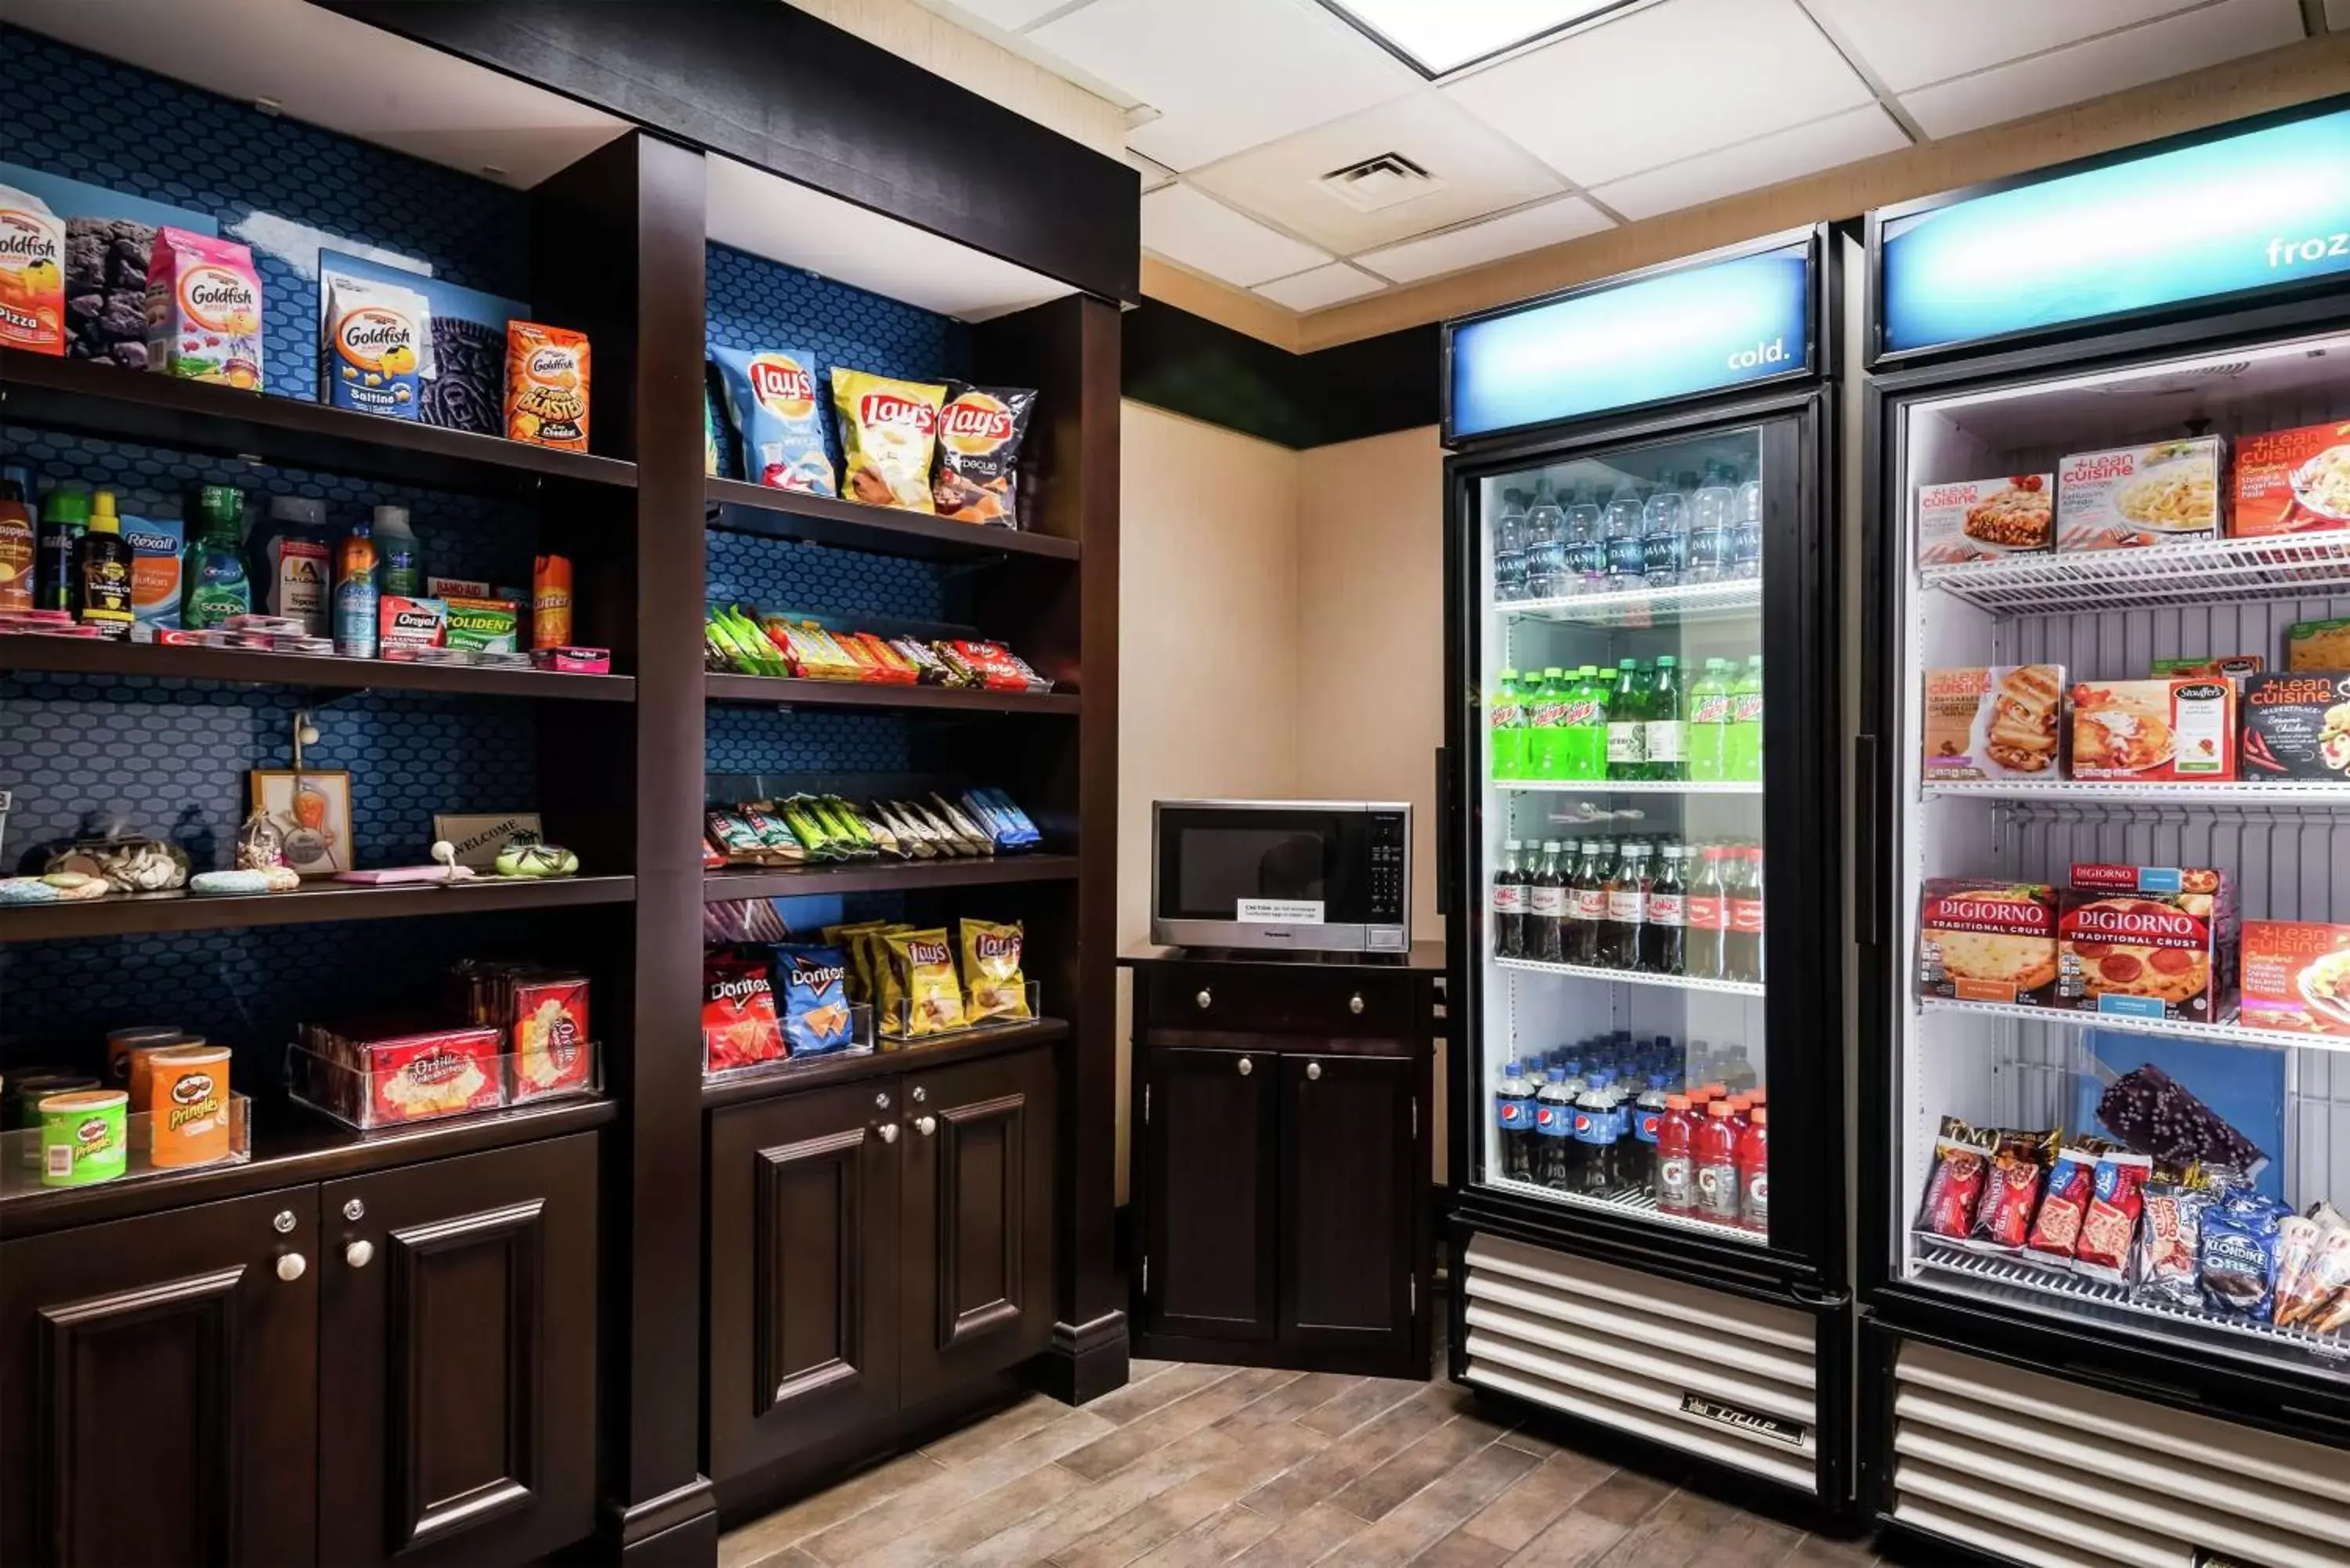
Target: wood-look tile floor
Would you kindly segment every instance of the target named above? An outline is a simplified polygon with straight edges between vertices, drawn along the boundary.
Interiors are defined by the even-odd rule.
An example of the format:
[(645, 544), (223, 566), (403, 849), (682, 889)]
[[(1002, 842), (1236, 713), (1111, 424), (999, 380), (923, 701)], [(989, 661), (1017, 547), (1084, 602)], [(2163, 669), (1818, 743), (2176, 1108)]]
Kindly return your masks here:
[(1505, 1414), (1451, 1385), (1137, 1360), (1128, 1385), (1074, 1410), (1041, 1395), (730, 1532), (721, 1541), (721, 1568), (923, 1568), (942, 1564), (1067, 1568), (1193, 1568), (1197, 1565), (1481, 1568), (1506, 1563), (1541, 1568), (1858, 1568), (1877, 1561), (1865, 1547), (1814, 1535), (1511, 1426)]

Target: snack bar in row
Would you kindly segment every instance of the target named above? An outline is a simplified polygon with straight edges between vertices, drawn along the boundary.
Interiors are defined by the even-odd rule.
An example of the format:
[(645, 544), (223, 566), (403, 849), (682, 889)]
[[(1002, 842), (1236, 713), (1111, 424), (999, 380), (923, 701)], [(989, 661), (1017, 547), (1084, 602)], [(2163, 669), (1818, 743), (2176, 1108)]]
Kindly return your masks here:
[(953, 801), (934, 791), (924, 800), (876, 799), (858, 805), (837, 795), (800, 795), (710, 807), (705, 817), (704, 867), (734, 866), (779, 867), (851, 860), (908, 860), (1015, 854), (1034, 850), (1042, 836), (1024, 811), (1001, 789), (973, 787)]

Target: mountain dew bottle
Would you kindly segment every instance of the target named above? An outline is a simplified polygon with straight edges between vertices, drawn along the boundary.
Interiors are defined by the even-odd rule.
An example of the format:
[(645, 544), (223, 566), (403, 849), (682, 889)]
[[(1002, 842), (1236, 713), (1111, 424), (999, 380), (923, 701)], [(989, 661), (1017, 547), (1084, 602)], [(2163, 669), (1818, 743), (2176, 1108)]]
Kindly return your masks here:
[(1762, 655), (1751, 655), (1743, 670), (1737, 674), (1730, 688), (1733, 712), (1725, 740), (1725, 776), (1735, 781), (1759, 781), (1762, 776), (1763, 704), (1763, 677)]
[(1586, 781), (1604, 778), (1606, 768), (1607, 715), (1595, 666), (1586, 664), (1571, 672), (1565, 741), (1565, 752), (1563, 777)]
[(1548, 667), (1541, 673), (1539, 688), (1530, 691), (1526, 699), (1528, 712), (1527, 769), (1529, 777), (1548, 780), (1565, 778), (1565, 727), (1569, 684), (1565, 672), (1559, 667)]
[(1733, 711), (1726, 660), (1717, 658), (1706, 659), (1703, 672), (1690, 690), (1687, 732), (1688, 776), (1694, 783), (1722, 783), (1727, 777), (1726, 740)]
[(1523, 699), (1518, 686), (1519, 672), (1506, 669), (1500, 672), (1499, 684), (1488, 701), (1492, 776), (1498, 780), (1518, 779), (1526, 776), (1526, 717)]

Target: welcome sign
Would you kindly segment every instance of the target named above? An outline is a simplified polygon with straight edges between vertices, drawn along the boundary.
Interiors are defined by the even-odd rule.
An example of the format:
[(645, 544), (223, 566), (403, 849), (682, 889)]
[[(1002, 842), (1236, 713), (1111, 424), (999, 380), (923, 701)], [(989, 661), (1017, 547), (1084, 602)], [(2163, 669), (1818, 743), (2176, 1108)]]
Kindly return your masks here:
[(1471, 437), (1629, 408), (1803, 373), (1812, 369), (1812, 243), (1809, 235), (1783, 246), (1688, 265), (1462, 322), (1450, 328), (1449, 421), (1451, 436)]
[(1891, 354), (1989, 339), (2350, 272), (2350, 108), (1983, 194), (1883, 219), (1879, 230), (1882, 350)]

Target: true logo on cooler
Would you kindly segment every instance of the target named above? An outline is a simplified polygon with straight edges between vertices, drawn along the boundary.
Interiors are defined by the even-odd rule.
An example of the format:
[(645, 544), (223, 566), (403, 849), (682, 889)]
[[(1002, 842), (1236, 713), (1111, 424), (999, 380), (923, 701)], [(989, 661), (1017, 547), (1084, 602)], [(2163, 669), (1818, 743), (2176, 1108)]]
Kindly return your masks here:
[(785, 355), (763, 354), (755, 356), (749, 363), (749, 379), (754, 397), (762, 406), (785, 418), (803, 419), (814, 410), (816, 398), (815, 379), (807, 369)]
[(1787, 363), (1790, 358), (1783, 336), (1731, 353), (1727, 359), (1728, 368), (1734, 369), (1752, 369), (1767, 365), (1776, 365)]
[(928, 404), (889, 393), (876, 392), (866, 395), (859, 402), (859, 419), (868, 425), (901, 425), (926, 433), (935, 429), (936, 411)]

